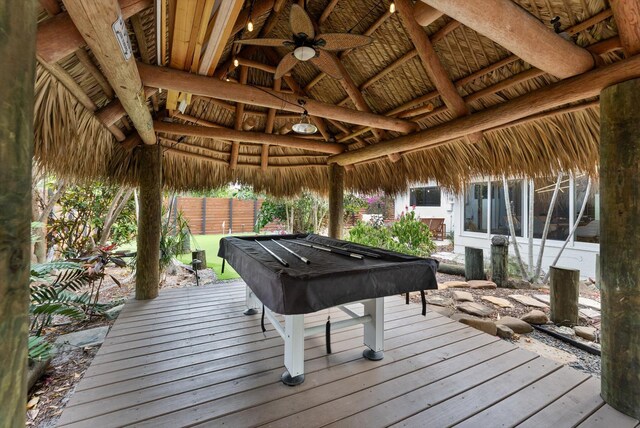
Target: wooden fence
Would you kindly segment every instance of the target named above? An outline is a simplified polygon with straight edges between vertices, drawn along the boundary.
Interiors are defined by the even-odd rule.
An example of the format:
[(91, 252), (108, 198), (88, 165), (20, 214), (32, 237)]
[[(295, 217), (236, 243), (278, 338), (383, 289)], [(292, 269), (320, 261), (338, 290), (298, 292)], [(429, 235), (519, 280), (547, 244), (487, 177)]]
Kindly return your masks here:
[[(230, 198), (177, 197), (177, 209), (183, 213), (193, 234), (219, 234), (253, 232), (261, 205), (265, 202), (261, 199), (256, 200), (252, 199), (243, 200)], [(277, 224), (269, 224), (261, 231), (274, 231), (279, 229)]]

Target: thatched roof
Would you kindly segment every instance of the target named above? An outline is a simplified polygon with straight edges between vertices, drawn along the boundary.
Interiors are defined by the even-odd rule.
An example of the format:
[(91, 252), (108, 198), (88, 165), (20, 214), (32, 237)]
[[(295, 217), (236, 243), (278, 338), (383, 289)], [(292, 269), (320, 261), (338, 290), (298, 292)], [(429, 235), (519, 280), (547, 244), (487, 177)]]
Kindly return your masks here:
[[(586, 96), (580, 101), (572, 100), (557, 108), (485, 129), (481, 140), (464, 137), (401, 151), (398, 161), (391, 156), (378, 156), (354, 163), (347, 168), (346, 187), (360, 191), (401, 191), (411, 182), (432, 180), (456, 190), (477, 175), (553, 176), (559, 171), (584, 171), (595, 174), (598, 162), (599, 118), (597, 97)], [(35, 158), (44, 168), (66, 178), (81, 180), (100, 178), (134, 185), (140, 168), (134, 120), (126, 113), (111, 124), (103, 116), (117, 102), (103, 63), (86, 44), (69, 53), (52, 53), (45, 40), (39, 39), (35, 115)], [(445, 104), (429, 75), (400, 13), (388, 13), (389, 0), (308, 0), (306, 8), (316, 23), (327, 7), (333, 8), (320, 27), (324, 33), (341, 32), (370, 33), (375, 42), (341, 56), (341, 62), (372, 113), (402, 118), (417, 123), (417, 132), (455, 121), (455, 114)], [(165, 150), (163, 156), (165, 187), (180, 190), (214, 188), (234, 180), (277, 195), (293, 194), (304, 188), (325, 192), (328, 183), (327, 166), (333, 155), (321, 151), (241, 142), (235, 168), (230, 167), (232, 145), (229, 140), (155, 133)], [(534, 68), (496, 42), (444, 14), (424, 28), (446, 73), (472, 116), (557, 83), (562, 79)], [(289, 13), (292, 1), (246, 0), (238, 16), (226, 25), (228, 37), (219, 47), (221, 55), (211, 79), (238, 81), (243, 77), (233, 62), (235, 57), (269, 67), (247, 67), (247, 86), (274, 88), (273, 69), (277, 61), (288, 52), (286, 48), (253, 49), (244, 45), (239, 53), (234, 40), (258, 37), (289, 38)], [(172, 42), (177, 19), (198, 22), (204, 31), (193, 31), (184, 46), (191, 45), (192, 59), (205, 52), (209, 33), (220, 13), (210, 19), (204, 10), (215, 2), (193, 0), (194, 8), (175, 9), (176, 0), (161, 0), (167, 12), (157, 18), (153, 0), (119, 0), (126, 18), (132, 8), (136, 13), (125, 20), (136, 60), (157, 65), (157, 43), (164, 44), (165, 65), (180, 69), (170, 57), (178, 52)], [(514, 2), (550, 29), (553, 17), (559, 17), (559, 27), (572, 44), (592, 50), (600, 59), (600, 67), (625, 59), (613, 15), (604, 0), (518, 0)], [(146, 100), (153, 118), (182, 124), (216, 126), (263, 134), (267, 125), (269, 108), (245, 105), (244, 112), (232, 101), (193, 94), (183, 114), (167, 111), (167, 87)], [(328, 76), (318, 79), (319, 70), (309, 63), (300, 63), (282, 83), (282, 96), (298, 91), (312, 100), (362, 111), (345, 91), (344, 82)], [(326, 134), (312, 136), (309, 142), (339, 142), (348, 153), (401, 137), (403, 132), (365, 129), (347, 121), (325, 120)], [(275, 109), (274, 135), (288, 130), (287, 126), (298, 121), (298, 112)], [(45, 37), (46, 26), (67, 13), (61, 0), (58, 17), (43, 11), (40, 15), (38, 37)], [(254, 32), (235, 32), (231, 27), (242, 28), (251, 9)], [(263, 148), (268, 149), (268, 168), (260, 168)], [(241, 130), (245, 122), (250, 122), (250, 131)], [(200, 34), (201, 46), (194, 43)], [(164, 32), (155, 30), (159, 22)]]

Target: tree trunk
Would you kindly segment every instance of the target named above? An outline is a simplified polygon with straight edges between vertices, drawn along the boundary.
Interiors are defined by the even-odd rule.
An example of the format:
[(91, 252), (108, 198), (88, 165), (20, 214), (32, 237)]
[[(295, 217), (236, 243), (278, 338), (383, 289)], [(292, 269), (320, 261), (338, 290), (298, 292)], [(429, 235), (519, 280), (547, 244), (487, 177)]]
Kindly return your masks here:
[(465, 276), (466, 280), (482, 280), (486, 279), (484, 269), (484, 265), (483, 250), (481, 249), (469, 247), (465, 247)]
[(329, 236), (333, 238), (340, 239), (342, 238), (344, 211), (343, 207), (344, 199), (344, 168), (336, 164), (330, 164), (329, 169)]
[(141, 147), (140, 163), (142, 166), (139, 179), (140, 191), (139, 199), (140, 205), (140, 215), (138, 223), (137, 246), (136, 283), (136, 289), (135, 298), (141, 300), (157, 298), (160, 278), (159, 265), (161, 227), (162, 185), (162, 165), (161, 150), (159, 145)]
[(526, 272), (522, 258), (519, 250), (519, 246), (516, 237), (514, 224), (513, 219), (513, 214), (511, 209), (511, 205), (508, 187), (508, 183), (504, 175), (502, 179), (503, 183), (503, 190), (509, 228), (511, 239), (512, 240), (515, 254), (521, 273), (521, 277), (526, 280)]
[[(551, 220), (552, 216), (554, 210), (562, 179), (563, 175), (564, 174), (560, 173), (557, 180), (554, 190), (545, 221), (538, 257), (534, 273), (531, 279), (531, 282), (538, 282), (541, 270), (542, 261), (547, 238)], [(531, 199), (529, 204), (532, 209), (533, 206), (533, 202)], [(532, 220), (531, 218), (530, 230), (532, 225)], [(532, 239), (532, 235), (530, 235), (530, 239)]]
[(601, 231), (600, 236), (602, 311), (602, 395), (606, 402), (618, 410), (640, 420), (640, 271), (638, 264), (640, 255), (640, 149), (640, 79), (634, 79), (607, 88), (601, 92), (600, 192), (601, 204)]
[(559, 268), (554, 266), (550, 268), (550, 292), (551, 320), (558, 325), (571, 326), (578, 324), (578, 314), (579, 283), (580, 271), (576, 269)]
[(34, 86), (35, 68), (36, 2), (19, 0), (6, 0), (0, 8), (0, 59), (0, 101), (0, 173), (0, 255), (0, 347), (3, 357), (0, 366), (0, 424), (9, 427), (25, 426), (25, 406), (27, 395), (27, 342), (29, 322), (28, 307), (29, 301), (30, 253), (30, 222), (32, 215), (31, 193), (32, 175)]
[(110, 236), (113, 225), (133, 194), (133, 189), (130, 189), (118, 200), (114, 197), (107, 216), (104, 223), (99, 244), (101, 247), (105, 246)]

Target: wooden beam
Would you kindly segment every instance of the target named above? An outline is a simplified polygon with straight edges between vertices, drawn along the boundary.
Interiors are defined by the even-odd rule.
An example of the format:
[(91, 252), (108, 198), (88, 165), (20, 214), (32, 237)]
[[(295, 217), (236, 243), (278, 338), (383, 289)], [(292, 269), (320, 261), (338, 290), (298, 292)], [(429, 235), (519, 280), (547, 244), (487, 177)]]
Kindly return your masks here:
[(289, 147), (326, 153), (334, 154), (341, 153), (345, 147), (339, 144), (322, 142), (281, 135), (268, 134), (255, 132), (247, 132), (232, 130), (224, 128), (215, 128), (193, 125), (186, 125), (156, 121), (155, 125), (158, 131), (173, 135), (183, 135), (233, 141), (260, 144), (267, 144), (285, 147)]
[(515, 3), (510, 0), (486, 0), (482, 2), (472, 2), (465, 0), (422, 0), (422, 1), (499, 44), (528, 63), (558, 78), (566, 78), (586, 72), (595, 66), (595, 60), (588, 51), (561, 37)]
[[(38, 28), (36, 42), (36, 50), (38, 55), (44, 62), (51, 63), (55, 63), (73, 53), (79, 48), (85, 45), (85, 41), (67, 12), (63, 12), (50, 19), (43, 21), (38, 24)], [(151, 0), (120, 0), (120, 6), (122, 13), (123, 19), (127, 19), (151, 6), (154, 2)]]
[[(240, 102), (236, 103), (234, 130), (242, 130), (242, 127), (244, 119), (244, 104)], [(233, 170), (236, 168), (237, 164), (240, 145), (240, 142), (233, 141), (231, 148), (231, 153), (229, 165), (230, 169)], [(240, 84), (246, 85), (248, 76), (248, 67), (244, 66), (240, 66)]]
[[(64, 68), (57, 64), (49, 64), (39, 59), (38, 63), (53, 76), (57, 79), (59, 83), (66, 87), (77, 100), (81, 104), (88, 110), (92, 112), (96, 111), (97, 107), (90, 97), (86, 94), (77, 82), (68, 74)], [(111, 125), (112, 123), (107, 124)]]
[(138, 68), (145, 84), (154, 87), (170, 88), (208, 97), (237, 102), (249, 103), (256, 106), (275, 108), (298, 113), (303, 112), (298, 102), (301, 98), (305, 103), (305, 107), (310, 115), (384, 129), (407, 133), (416, 129), (416, 125), (412, 122), (344, 108), (298, 96), (280, 93), (272, 93), (247, 86), (183, 72), (139, 63)]
[(2, 351), (2, 363), (0, 367), (0, 425), (8, 427), (25, 427), (25, 404), (27, 400), (27, 390), (29, 318), (30, 284), (32, 196), (32, 169), (34, 138), (34, 130), (35, 34), (37, 18), (36, 2), (21, 0), (4, 0), (1, 7), (0, 28), (2, 40), (0, 44), (0, 97), (3, 101), (0, 105), (0, 179), (2, 185), (0, 189), (0, 258), (0, 347)]
[(114, 99), (114, 94), (113, 90), (107, 81), (103, 74), (99, 69), (93, 62), (88, 54), (84, 48), (79, 48), (75, 53), (77, 58), (84, 67), (94, 78), (102, 89), (105, 94), (109, 100)]
[[(121, 102), (117, 99), (113, 99), (113, 100), (96, 112), (96, 117), (106, 126), (110, 126), (114, 124), (121, 119), (127, 114)], [(158, 92), (157, 88), (145, 87), (144, 90), (144, 98), (147, 99)]]
[(141, 18), (137, 15), (133, 15), (130, 20), (134, 33), (137, 42), (138, 50), (140, 54), (142, 61), (148, 64), (152, 63), (151, 62), (149, 51), (149, 46), (147, 42), (145, 33)]
[(212, 75), (223, 53), (225, 46), (231, 35), (233, 29), (233, 25), (236, 21), (244, 2), (241, 0), (227, 0), (220, 3), (216, 16), (216, 20), (212, 31), (208, 40), (197, 72), (202, 75)]
[(99, 2), (84, 2), (80, 0), (64, 0), (65, 7), (88, 44), (97, 60), (101, 65), (104, 73), (145, 144), (155, 144), (156, 140), (151, 116), (147, 107), (142, 84), (132, 55), (128, 34), (123, 34), (120, 41), (113, 32), (112, 25), (117, 21), (122, 19), (118, 3), (114, 0)]
[(460, 138), (476, 132), (482, 131), (574, 102), (580, 101), (597, 96), (602, 89), (611, 85), (640, 76), (640, 55), (632, 58), (599, 68), (575, 77), (558, 82), (491, 108), (412, 134), (385, 141), (381, 143), (330, 157), (329, 161), (345, 165), (379, 157), (395, 152), (402, 152), (416, 148), (434, 146), (441, 142)]
[(640, 53), (640, 0), (611, 0), (610, 3), (618, 30), (619, 35), (624, 51), (627, 56), (632, 56)]
[(429, 39), (425, 31), (412, 16), (413, 9), (409, 0), (396, 0), (396, 7), (406, 30), (416, 49), (431, 83), (435, 86), (444, 102), (456, 117), (468, 114), (469, 110), (448, 75)]
[[(268, 110), (265, 128), (265, 133), (272, 134), (274, 128), (276, 112), (276, 109), (272, 108)], [(269, 145), (264, 145), (261, 150), (261, 169), (264, 173), (266, 171), (268, 166), (269, 152)], [(279, 91), (281, 88), (282, 79), (275, 79), (273, 85), (274, 91)]]
[(443, 16), (442, 12), (418, 0), (414, 5), (412, 14), (414, 18), (421, 26), (425, 27), (430, 25), (438, 19)]
[(326, 6), (318, 20), (318, 26), (319, 26), (323, 25), (326, 20), (327, 20), (329, 16), (333, 11), (337, 4), (339, 0), (331, 0), (327, 6)]

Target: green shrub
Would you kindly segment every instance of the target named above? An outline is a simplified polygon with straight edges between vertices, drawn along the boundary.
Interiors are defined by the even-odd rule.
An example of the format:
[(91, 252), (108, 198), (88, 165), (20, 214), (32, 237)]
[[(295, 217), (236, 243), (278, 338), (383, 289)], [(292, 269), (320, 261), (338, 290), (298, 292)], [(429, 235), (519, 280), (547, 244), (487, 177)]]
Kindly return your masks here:
[(348, 238), (350, 241), (370, 246), (377, 247), (408, 254), (424, 257), (429, 256), (435, 249), (435, 245), (429, 228), (417, 218), (414, 211), (401, 215), (399, 219), (390, 227), (379, 224), (366, 223), (359, 221), (354, 227), (350, 229)]

